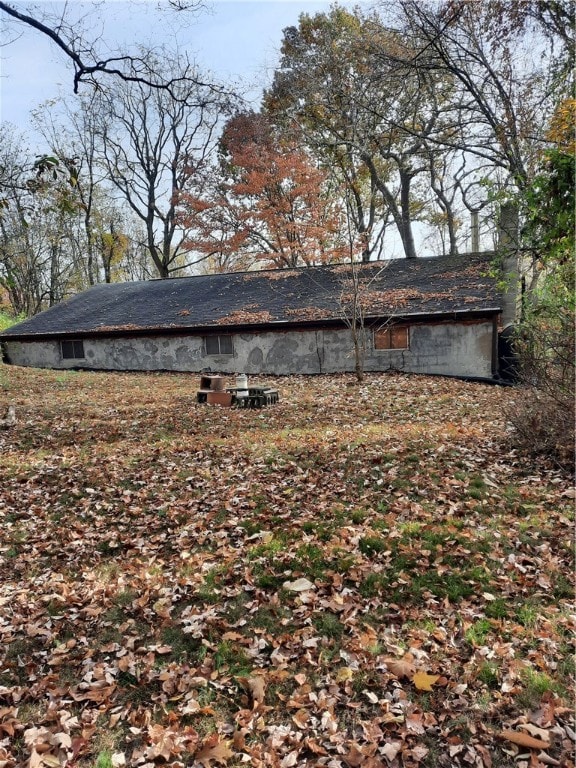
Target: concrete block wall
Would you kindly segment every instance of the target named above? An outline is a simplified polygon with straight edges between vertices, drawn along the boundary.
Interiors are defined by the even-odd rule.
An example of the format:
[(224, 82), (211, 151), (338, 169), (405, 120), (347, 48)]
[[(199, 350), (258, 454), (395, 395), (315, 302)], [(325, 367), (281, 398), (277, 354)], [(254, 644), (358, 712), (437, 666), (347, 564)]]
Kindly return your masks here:
[[(354, 350), (349, 329), (306, 330), (232, 334), (234, 355), (206, 355), (202, 336), (169, 336), (84, 339), (85, 359), (65, 360), (61, 358), (59, 341), (7, 341), (5, 345), (10, 363), (17, 365), (59, 369), (78, 368), (101, 370), (158, 370), (199, 372), (206, 369), (226, 374), (308, 374), (354, 372)], [(491, 320), (484, 321), (421, 323), (409, 324), (409, 350), (374, 350), (372, 331), (366, 330), (366, 353), (364, 367), (366, 371), (402, 370), (407, 372), (487, 377), (492, 377), (493, 324)]]

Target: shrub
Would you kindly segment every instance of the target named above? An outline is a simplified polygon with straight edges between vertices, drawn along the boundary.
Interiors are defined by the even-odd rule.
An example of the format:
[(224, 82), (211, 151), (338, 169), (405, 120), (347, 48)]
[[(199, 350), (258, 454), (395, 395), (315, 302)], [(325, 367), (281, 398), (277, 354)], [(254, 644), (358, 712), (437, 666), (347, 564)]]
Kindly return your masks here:
[(14, 316), (4, 311), (0, 310), (0, 331), (2, 331), (21, 321), (25, 319), (24, 315)]
[(574, 463), (575, 428), (575, 358), (574, 299), (567, 295), (573, 289), (570, 278), (563, 281), (561, 268), (544, 279), (544, 286), (535, 306), (527, 315), (517, 342), (520, 365), (520, 396), (515, 410), (508, 413), (518, 447), (523, 451), (535, 455), (547, 455), (563, 466), (572, 467)]
[[(571, 142), (560, 142), (559, 148), (544, 153), (540, 172), (524, 195), (525, 238), (535, 261), (538, 278), (525, 303), (523, 320), (516, 341), (516, 351), (519, 357), (522, 393), (517, 410), (509, 415), (519, 448), (532, 454), (545, 454), (564, 466), (574, 467), (575, 419), (575, 279), (574, 261), (575, 239), (575, 158)], [(566, 134), (572, 136), (572, 130)]]

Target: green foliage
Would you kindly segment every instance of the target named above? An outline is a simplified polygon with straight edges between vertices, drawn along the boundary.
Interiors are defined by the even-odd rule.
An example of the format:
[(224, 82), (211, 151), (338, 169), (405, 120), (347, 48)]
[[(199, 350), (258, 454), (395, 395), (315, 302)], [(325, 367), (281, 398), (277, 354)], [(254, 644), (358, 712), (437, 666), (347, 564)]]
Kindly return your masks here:
[(0, 311), (0, 331), (5, 330), (15, 324), (24, 320), (26, 318), (22, 315), (14, 316), (4, 311)]
[(477, 676), (480, 681), (489, 688), (497, 688), (499, 683), (497, 666), (492, 662), (486, 661), (480, 668)]
[(251, 663), (243, 648), (227, 640), (222, 640), (217, 647), (214, 656), (214, 665), (217, 670), (226, 670), (233, 674), (248, 674), (251, 670)]
[(374, 597), (382, 593), (389, 585), (389, 579), (384, 575), (380, 573), (369, 573), (359, 586), (359, 593), (364, 598), (369, 598)]
[(537, 285), (526, 303), (524, 316), (517, 341), (522, 381), (526, 386), (526, 397), (519, 411), (510, 415), (520, 447), (532, 453), (550, 456), (560, 464), (573, 466), (574, 456), (575, 350), (575, 275), (574, 262), (576, 218), (575, 171), (574, 154), (563, 147), (547, 151), (544, 155), (541, 171), (526, 192), (524, 199), (526, 222), (524, 235), (536, 261), (539, 277)]
[(492, 626), (489, 620), (485, 619), (481, 619), (477, 621), (466, 630), (465, 637), (470, 644), (476, 646), (481, 646), (485, 644), (489, 635), (492, 630)]
[(502, 619), (507, 617), (508, 613), (508, 606), (506, 600), (500, 597), (491, 602), (487, 603), (485, 610), (486, 616), (490, 618), (497, 619)]
[(345, 628), (337, 616), (328, 612), (327, 612), (316, 615), (313, 619), (313, 624), (316, 630), (322, 635), (330, 639), (338, 640), (344, 635)]
[[(531, 186), (527, 189), (524, 202), (527, 221), (525, 233), (544, 264), (556, 267), (570, 263), (574, 254), (575, 240), (576, 181), (574, 157), (568, 153), (556, 148), (545, 152), (541, 171), (535, 178)], [(570, 270), (570, 276), (573, 284), (573, 270)], [(563, 282), (569, 275), (561, 275)]]

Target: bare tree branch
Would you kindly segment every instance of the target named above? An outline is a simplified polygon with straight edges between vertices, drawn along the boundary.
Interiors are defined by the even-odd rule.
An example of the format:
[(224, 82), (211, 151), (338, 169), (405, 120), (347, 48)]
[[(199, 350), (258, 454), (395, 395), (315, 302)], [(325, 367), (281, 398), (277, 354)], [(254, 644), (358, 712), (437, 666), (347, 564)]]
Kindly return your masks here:
[[(12, 4), (0, 0), (0, 13), (4, 13), (18, 22), (36, 30), (50, 39), (65, 55), (72, 63), (74, 68), (73, 89), (76, 94), (81, 83), (88, 82), (97, 85), (97, 75), (110, 75), (128, 82), (140, 83), (150, 87), (169, 91), (172, 96), (176, 98), (175, 92), (179, 83), (191, 80), (197, 85), (219, 92), (223, 92), (222, 88), (210, 83), (199, 80), (196, 75), (167, 79), (163, 79), (157, 72), (152, 70), (143, 58), (129, 55), (104, 58), (100, 60), (93, 54), (94, 61), (86, 61), (86, 54), (81, 54), (79, 50), (81, 41), (74, 38), (71, 28), (67, 31), (62, 19), (58, 24), (50, 25), (32, 15), (19, 10)], [(197, 1), (171, 0), (171, 6), (178, 11), (196, 9), (202, 5)]]

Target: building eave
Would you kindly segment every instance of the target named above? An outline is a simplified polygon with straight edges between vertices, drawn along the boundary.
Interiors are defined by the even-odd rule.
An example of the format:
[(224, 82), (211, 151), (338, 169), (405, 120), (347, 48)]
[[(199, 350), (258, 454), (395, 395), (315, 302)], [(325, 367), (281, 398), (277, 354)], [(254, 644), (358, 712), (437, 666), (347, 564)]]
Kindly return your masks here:
[[(0, 334), (0, 342), (27, 342), (57, 340), (73, 338), (126, 338), (160, 336), (177, 336), (265, 332), (347, 327), (350, 323), (344, 318), (338, 316), (312, 320), (274, 320), (263, 323), (228, 324), (224, 322), (190, 326), (183, 326), (111, 327), (32, 333), (8, 333)], [(393, 322), (439, 322), (483, 318), (493, 318), (502, 312), (500, 305), (479, 308), (413, 312), (400, 312), (367, 316), (364, 320), (365, 326), (372, 326), (378, 323)]]

